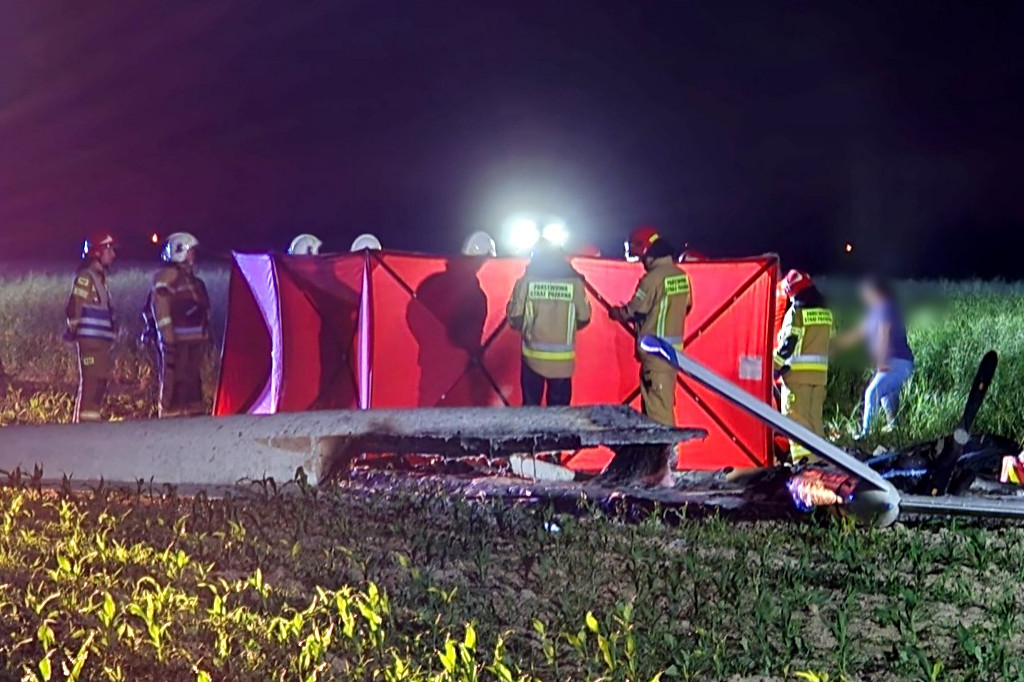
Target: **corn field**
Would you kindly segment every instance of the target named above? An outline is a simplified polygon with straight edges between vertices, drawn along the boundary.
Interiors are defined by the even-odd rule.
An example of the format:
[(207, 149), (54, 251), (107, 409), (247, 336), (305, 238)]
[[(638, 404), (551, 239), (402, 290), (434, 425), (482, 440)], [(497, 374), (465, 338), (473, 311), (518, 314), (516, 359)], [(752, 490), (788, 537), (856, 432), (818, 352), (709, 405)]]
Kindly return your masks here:
[[(736, 682), (870, 680), (1024, 680), (1023, 634), (1024, 527), (931, 521), (876, 531), (823, 515), (798, 523), (729, 523), (660, 509), (633, 524), (581, 500), (576, 514), (555, 514), (550, 507), (461, 500), (426, 485), (308, 487), (298, 482), (258, 481), (218, 498), (150, 485), (41, 488), (41, 472), (0, 472), (0, 680), (410, 680), (417, 681), (624, 680), (730, 680)], [(1024, 287), (999, 284), (906, 283), (903, 293), (912, 304), (910, 339), (919, 360), (898, 431), (883, 438), (903, 442), (945, 433), (956, 420), (977, 361), (989, 347), (1001, 353), (999, 376), (979, 419), (981, 429), (1024, 435), (1024, 415), (1015, 388), (1024, 342), (1015, 331), (1024, 319)], [(64, 275), (27, 275), (0, 281), (0, 359), (4, 369), (0, 424), (67, 421), (75, 379), (72, 352), (59, 338), (63, 303), (71, 279)], [(150, 414), (152, 379), (147, 353), (134, 342), (149, 275), (141, 270), (120, 270), (110, 280), (123, 317), (111, 414), (120, 419)], [(838, 440), (850, 438), (867, 369), (853, 352), (836, 360), (830, 379), (829, 428)], [(225, 301), (226, 273), (204, 272), (216, 302)], [(837, 306), (849, 324), (855, 315), (835, 282)], [(216, 349), (211, 349), (208, 379), (215, 377)]]

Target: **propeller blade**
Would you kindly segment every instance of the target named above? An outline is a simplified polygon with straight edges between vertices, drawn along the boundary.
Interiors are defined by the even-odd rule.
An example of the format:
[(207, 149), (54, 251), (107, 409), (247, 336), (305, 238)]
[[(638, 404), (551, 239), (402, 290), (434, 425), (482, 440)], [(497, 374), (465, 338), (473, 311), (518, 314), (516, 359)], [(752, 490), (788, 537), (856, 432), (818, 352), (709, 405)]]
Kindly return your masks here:
[(954, 431), (952, 438), (946, 438), (942, 452), (934, 463), (930, 474), (923, 483), (922, 487), (924, 491), (933, 496), (946, 495), (956, 466), (970, 437), (970, 431), (986, 395), (995, 373), (998, 361), (997, 353), (991, 349), (982, 359), (972, 383), (962, 416)]

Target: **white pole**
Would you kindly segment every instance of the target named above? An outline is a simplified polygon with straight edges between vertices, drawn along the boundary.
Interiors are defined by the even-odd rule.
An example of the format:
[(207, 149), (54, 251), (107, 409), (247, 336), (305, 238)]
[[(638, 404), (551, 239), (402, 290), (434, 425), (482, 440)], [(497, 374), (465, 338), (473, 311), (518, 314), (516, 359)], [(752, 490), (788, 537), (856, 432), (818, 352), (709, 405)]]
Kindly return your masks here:
[(640, 345), (646, 352), (662, 356), (681, 371), (717, 393), (731, 402), (836, 466), (882, 490), (895, 492), (895, 488), (879, 474), (862, 462), (825, 439), (773, 409), (730, 382), (674, 348), (667, 342), (654, 336), (644, 336)]

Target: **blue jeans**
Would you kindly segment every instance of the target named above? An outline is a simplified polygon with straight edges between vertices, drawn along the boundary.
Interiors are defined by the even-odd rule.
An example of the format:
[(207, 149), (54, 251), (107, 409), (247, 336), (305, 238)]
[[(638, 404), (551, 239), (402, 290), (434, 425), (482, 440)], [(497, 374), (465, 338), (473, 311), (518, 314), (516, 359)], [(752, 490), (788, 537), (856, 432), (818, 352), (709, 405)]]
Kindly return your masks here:
[(876, 373), (865, 390), (862, 435), (866, 435), (881, 406), (886, 414), (889, 425), (893, 426), (898, 410), (900, 393), (903, 386), (910, 378), (913, 373), (914, 367), (914, 361), (894, 358), (889, 361), (889, 370)]

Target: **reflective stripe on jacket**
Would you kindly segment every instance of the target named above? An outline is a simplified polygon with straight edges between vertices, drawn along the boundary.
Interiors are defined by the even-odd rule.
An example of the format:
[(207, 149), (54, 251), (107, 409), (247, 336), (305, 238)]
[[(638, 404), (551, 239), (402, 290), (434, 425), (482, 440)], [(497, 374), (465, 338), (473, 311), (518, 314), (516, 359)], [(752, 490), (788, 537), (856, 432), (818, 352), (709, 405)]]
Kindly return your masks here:
[(93, 339), (113, 342), (116, 336), (116, 330), (112, 306), (104, 272), (90, 264), (77, 271), (71, 294), (66, 305), (67, 328), (74, 340)]
[(833, 332), (833, 316), (830, 310), (823, 308), (805, 308), (795, 305), (787, 312), (777, 338), (777, 347), (773, 362), (777, 371), (789, 367), (785, 376), (787, 382), (803, 380), (805, 383), (824, 384), (827, 378), (829, 345)]
[[(652, 334), (667, 340), (682, 352), (685, 332), (685, 318), (692, 305), (692, 291), (689, 277), (674, 261), (670, 255), (654, 261), (653, 266), (641, 279), (632, 299), (625, 308), (626, 315), (637, 324), (637, 340), (645, 335)], [(643, 362), (663, 362), (656, 358), (638, 350), (639, 356)]]
[(161, 268), (154, 278), (151, 300), (151, 313), (163, 345), (179, 342), (206, 341), (208, 332), (210, 306), (208, 294), (204, 284), (187, 265), (173, 264)]
[(590, 322), (591, 308), (586, 296), (582, 278), (571, 272), (566, 264), (565, 269), (571, 276), (554, 278), (533, 276), (529, 270), (515, 285), (506, 312), (510, 326), (522, 334), (522, 353), (528, 365), (539, 374), (548, 378), (571, 378), (575, 365), (575, 340), (577, 330)]

